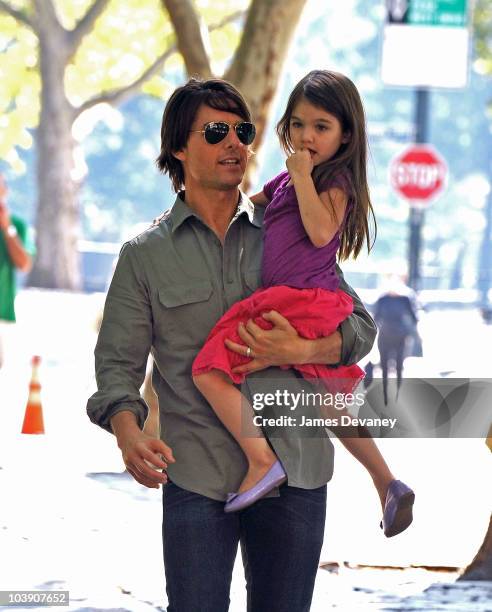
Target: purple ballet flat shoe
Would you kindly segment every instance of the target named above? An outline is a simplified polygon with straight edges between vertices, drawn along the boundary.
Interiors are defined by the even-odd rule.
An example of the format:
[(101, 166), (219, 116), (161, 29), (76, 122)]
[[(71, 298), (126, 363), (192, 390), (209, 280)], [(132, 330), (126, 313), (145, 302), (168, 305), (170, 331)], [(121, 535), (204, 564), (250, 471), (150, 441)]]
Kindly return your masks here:
[(412, 489), (399, 480), (393, 480), (389, 485), (387, 492), (383, 516), (380, 526), (383, 530), (386, 537), (392, 537), (402, 532), (412, 523), (413, 518), (412, 509), (415, 498), (415, 494)]
[(242, 493), (229, 493), (226, 500), (224, 511), (228, 513), (239, 511), (251, 505), (264, 496), (274, 488), (285, 482), (287, 475), (280, 462), (277, 460), (263, 477), (259, 480), (257, 484)]

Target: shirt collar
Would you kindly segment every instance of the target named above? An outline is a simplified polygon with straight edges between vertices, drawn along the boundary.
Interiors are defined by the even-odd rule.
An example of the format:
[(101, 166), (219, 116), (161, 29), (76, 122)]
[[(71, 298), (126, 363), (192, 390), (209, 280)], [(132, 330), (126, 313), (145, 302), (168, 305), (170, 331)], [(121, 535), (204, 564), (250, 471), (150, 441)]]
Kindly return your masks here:
[(237, 219), (241, 214), (246, 214), (251, 224), (259, 228), (262, 226), (262, 215), (260, 214), (258, 209), (263, 207), (256, 207), (248, 197), (247, 195), (240, 191), (240, 197), (239, 202), (236, 213), (231, 221), (231, 223)]
[[(168, 217), (171, 221), (171, 230), (173, 233), (190, 217), (197, 217), (194, 211), (188, 206), (184, 200), (184, 191), (178, 192), (178, 194)], [(235, 214), (231, 221), (231, 225), (241, 214), (246, 214), (251, 224), (259, 228), (262, 226), (262, 217), (261, 213), (258, 209), (262, 207), (255, 207), (251, 201), (244, 193), (240, 191), (240, 196), (238, 206)]]

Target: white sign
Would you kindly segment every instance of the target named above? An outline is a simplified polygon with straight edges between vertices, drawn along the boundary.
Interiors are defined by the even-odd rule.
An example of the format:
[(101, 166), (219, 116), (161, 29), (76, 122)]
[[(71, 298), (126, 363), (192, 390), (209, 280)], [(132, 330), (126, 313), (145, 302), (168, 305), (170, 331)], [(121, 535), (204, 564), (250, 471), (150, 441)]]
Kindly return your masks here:
[(388, 85), (415, 87), (427, 87), (462, 88), (468, 84), (468, 66), (470, 35), (468, 27), (469, 18), (466, 0), (386, 0), (387, 12), (383, 35), (381, 70), (382, 81)]

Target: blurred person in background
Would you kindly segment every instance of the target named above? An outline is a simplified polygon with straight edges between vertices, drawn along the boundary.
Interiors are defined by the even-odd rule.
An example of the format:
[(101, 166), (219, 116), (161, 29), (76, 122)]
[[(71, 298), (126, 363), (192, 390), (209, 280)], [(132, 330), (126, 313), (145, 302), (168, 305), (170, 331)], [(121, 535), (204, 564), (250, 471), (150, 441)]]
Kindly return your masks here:
[(4, 361), (4, 351), (2, 338), (5, 334), (5, 328), (16, 320), (14, 306), (16, 291), (16, 271), (29, 272), (31, 268), (33, 250), (28, 241), (28, 229), (26, 223), (19, 217), (10, 213), (7, 202), (8, 187), (4, 178), (0, 173), (0, 368)]
[(404, 275), (393, 275), (385, 287), (383, 292), (374, 305), (374, 318), (378, 327), (378, 335), (377, 344), (380, 355), (380, 363), (382, 372), (384, 400), (387, 405), (387, 392), (388, 374), (390, 366), (394, 362), (397, 379), (397, 396), (401, 385), (404, 359), (408, 356), (422, 356), (422, 345), (417, 326), (417, 302), (415, 292), (406, 284)]

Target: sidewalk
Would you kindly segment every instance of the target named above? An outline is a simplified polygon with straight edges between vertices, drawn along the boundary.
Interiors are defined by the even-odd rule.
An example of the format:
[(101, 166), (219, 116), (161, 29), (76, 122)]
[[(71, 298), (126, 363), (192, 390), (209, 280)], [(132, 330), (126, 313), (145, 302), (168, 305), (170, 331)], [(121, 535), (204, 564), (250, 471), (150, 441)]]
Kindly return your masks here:
[[(0, 548), (3, 560), (8, 560), (0, 578), (0, 590), (70, 590), (70, 606), (62, 609), (77, 611), (116, 611), (141, 612), (165, 609), (166, 600), (161, 557), (160, 527), (161, 515), (160, 492), (139, 486), (127, 477), (116, 474), (73, 474), (54, 458), (47, 458), (38, 444), (42, 439), (28, 440), (29, 449), (24, 448), (24, 458), (34, 452), (39, 464), (33, 469), (30, 460), (15, 470), (9, 464), (0, 471), (0, 487), (2, 491), (16, 491), (15, 502), (2, 505), (0, 524)], [(320, 612), (332, 609), (349, 612), (379, 610), (434, 610), (484, 612), (492, 610), (492, 583), (454, 583), (457, 573), (431, 572), (421, 569), (392, 570), (384, 569), (354, 569), (342, 567), (335, 572), (319, 569), (311, 612)], [(245, 593), (241, 562), (238, 556), (234, 572), (231, 593), (231, 612), (245, 612)], [(0, 606), (0, 610), (12, 609)]]
[[(15, 504), (7, 504), (2, 507), (0, 526), (0, 547), (3, 559), (9, 561), (3, 569), (0, 584), (0, 589), (69, 590), (71, 606), (63, 609), (76, 611), (101, 610), (140, 612), (165, 609), (166, 601), (161, 558), (160, 527), (160, 494), (137, 485), (127, 478), (114, 475), (72, 475), (54, 461), (48, 461), (38, 453), (39, 464), (34, 471), (30, 464), (23, 466), (16, 476), (9, 466), (0, 471), (0, 486), (2, 491), (18, 490)], [(457, 575), (453, 573), (431, 572), (420, 569), (394, 570), (340, 568), (338, 573), (319, 570), (311, 612), (322, 612), (329, 608), (348, 612), (378, 610), (435, 610), (481, 612), (492, 610), (492, 583), (453, 583)], [(245, 592), (241, 564), (238, 557), (234, 572), (231, 594), (231, 612), (245, 612)], [(22, 474), (25, 478), (24, 486), (19, 486)], [(19, 520), (21, 509), (27, 518)]]
[[(20, 293), (18, 350), (0, 374), (0, 547), (2, 563), (0, 590), (70, 590), (71, 605), (61, 609), (77, 611), (131, 611), (164, 610), (166, 601), (161, 549), (161, 492), (145, 488), (119, 474), (124, 467), (112, 436), (91, 424), (85, 414), (85, 403), (93, 388), (92, 353), (95, 337), (93, 322), (97, 308), (97, 297), (29, 291)], [(399, 477), (411, 483), (418, 492), (414, 524), (405, 534), (388, 540), (379, 532), (379, 504), (365, 472), (337, 443), (335, 475), (328, 488), (327, 528), (321, 558), (322, 562), (345, 561), (367, 564), (407, 566), (417, 564), (463, 567), (470, 561), (483, 539), (492, 506), (492, 492), (475, 486), (479, 478), (490, 481), (492, 454), (480, 440), (383, 440), (379, 442)], [(319, 569), (311, 612), (398, 610), (492, 612), (492, 584), (454, 583), (457, 574), (411, 569), (401, 570), (355, 569), (343, 566), (337, 573)], [(27, 394), (30, 355), (42, 354), (41, 382), (46, 434), (42, 436), (20, 435)], [(468, 314), (454, 316), (456, 330), (465, 330), (471, 344), (489, 347), (483, 338), (491, 332)], [(245, 589), (240, 558), (236, 559), (231, 592), (231, 612), (245, 612)], [(432, 336), (439, 324), (446, 330), (450, 322), (448, 315), (426, 321), (424, 345), (436, 363), (444, 363)], [(468, 359), (465, 338), (461, 335), (459, 357), (462, 364)], [(447, 368), (452, 367), (450, 352), (444, 347)]]

